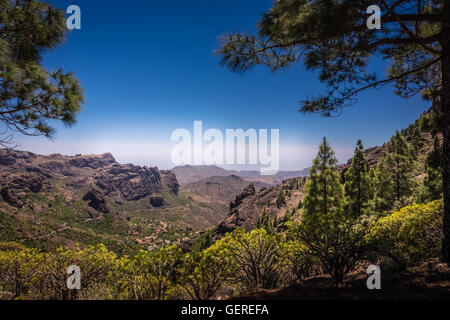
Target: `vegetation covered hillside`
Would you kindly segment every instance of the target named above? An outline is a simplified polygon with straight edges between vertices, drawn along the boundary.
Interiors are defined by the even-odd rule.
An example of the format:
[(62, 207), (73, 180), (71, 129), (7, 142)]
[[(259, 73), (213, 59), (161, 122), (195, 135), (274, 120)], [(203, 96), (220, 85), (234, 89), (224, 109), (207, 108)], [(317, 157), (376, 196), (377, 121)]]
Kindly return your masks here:
[[(326, 138), (322, 141), (308, 177), (288, 179), (283, 184), (257, 191), (252, 183), (230, 203), (228, 216), (215, 227), (196, 235), (181, 227), (205, 218), (207, 214), (192, 214), (195, 205), (207, 207), (205, 194), (196, 199), (193, 190), (178, 189), (171, 173), (153, 169), (154, 179), (149, 178), (150, 169), (117, 164), (110, 155), (66, 157), (58, 156), (43, 157), (25, 153), (3, 153), (3, 162), (7, 194), (17, 198), (16, 208), (4, 198), (1, 224), (3, 241), (0, 246), (0, 272), (4, 298), (93, 299), (207, 299), (241, 297), (284, 297), (287, 291), (292, 298), (381, 298), (397, 297), (422, 298), (428, 295), (446, 297), (450, 295), (450, 287), (446, 278), (448, 270), (438, 259), (443, 236), (443, 210), (441, 177), (439, 173), (440, 159), (440, 138), (427, 127), (428, 119), (425, 115), (413, 126), (395, 135), (371, 157), (375, 149), (365, 150), (361, 141), (357, 143), (354, 156), (346, 166), (338, 166), (334, 153)], [(372, 264), (380, 265), (386, 285), (383, 294), (370, 296), (360, 291), (366, 280), (365, 268)], [(124, 188), (102, 188), (102, 181), (108, 180), (108, 170), (124, 174), (137, 191), (148, 190), (148, 194), (136, 199)], [(86, 272), (82, 290), (74, 292), (64, 287), (67, 265), (77, 264)], [(44, 178), (40, 190), (28, 184), (18, 190), (18, 177), (28, 181), (22, 167), (27, 168), (32, 162)], [(129, 172), (133, 168), (155, 183), (137, 188), (141, 175)], [(127, 186), (115, 177), (109, 186)], [(75, 188), (71, 183), (81, 178), (88, 180)], [(406, 294), (400, 279), (410, 279)], [(89, 216), (93, 209), (97, 211), (97, 217)], [(61, 245), (57, 251), (47, 249)], [(313, 296), (322, 289), (325, 293)], [(88, 174), (74, 174), (80, 170)], [(429, 270), (423, 270), (428, 262)]]
[(155, 168), (142, 167), (117, 163), (111, 154), (71, 157), (59, 155), (41, 156), (29, 152), (11, 151), (3, 149), (0, 153), (0, 239), (6, 241), (16, 241), (27, 246), (48, 250), (53, 249), (61, 245), (71, 247), (76, 243), (83, 245), (103, 243), (117, 252), (133, 252), (139, 248), (159, 247), (167, 243), (178, 242), (187, 237), (195, 237), (194, 233), (217, 223), (224, 217), (226, 210), (217, 204), (192, 199), (191, 194), (179, 189), (177, 179), (173, 173)]

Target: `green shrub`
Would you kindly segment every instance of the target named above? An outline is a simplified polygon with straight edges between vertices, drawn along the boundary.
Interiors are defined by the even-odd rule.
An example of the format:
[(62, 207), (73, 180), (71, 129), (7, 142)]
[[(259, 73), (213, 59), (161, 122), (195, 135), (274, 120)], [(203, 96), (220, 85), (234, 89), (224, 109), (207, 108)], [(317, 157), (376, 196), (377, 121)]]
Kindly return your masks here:
[(15, 250), (7, 251), (0, 251), (0, 283), (3, 288), (12, 293), (11, 297), (12, 299), (21, 298), (31, 295), (32, 290), (35, 284), (40, 281), (39, 274), (39, 267), (42, 266), (45, 260), (45, 256), (35, 249), (29, 249), (25, 248), (18, 250), (19, 247), (13, 246)]
[(162, 248), (154, 252), (150, 252), (142, 250), (132, 259), (125, 257), (120, 260), (119, 266), (117, 271), (113, 276), (119, 284), (121, 291), (120, 296), (125, 299), (148, 300), (164, 300), (174, 298), (180, 290), (177, 283), (177, 272), (182, 260), (182, 252), (176, 245), (170, 245)]
[(357, 220), (348, 220), (343, 216), (337, 216), (334, 220), (323, 223), (319, 223), (314, 225), (302, 223), (291, 225), (289, 232), (292, 239), (296, 239), (301, 244), (299, 252), (299, 259), (303, 260), (302, 255), (307, 258), (306, 262), (313, 263), (315, 268), (320, 267), (323, 271), (331, 276), (336, 286), (342, 283), (346, 274), (355, 269), (357, 263), (362, 260), (367, 250), (368, 245), (366, 237), (369, 232), (372, 221), (364, 216)]
[(278, 237), (268, 234), (266, 230), (262, 229), (257, 229), (248, 233), (245, 230), (239, 229), (229, 234), (214, 244), (224, 249), (229, 255), (231, 277), (230, 281), (237, 283), (246, 291), (275, 288), (279, 285), (282, 278), (282, 264), (281, 245)]
[(195, 252), (187, 254), (184, 257), (181, 280), (183, 287), (191, 299), (204, 300), (213, 298), (224, 283), (231, 275), (231, 271), (232, 261), (228, 249), (220, 243), (211, 246), (201, 252)]
[(319, 274), (321, 271), (320, 266), (320, 262), (316, 259), (308, 248), (303, 244), (299, 241), (294, 239), (283, 242), (282, 246), (282, 251), (284, 267), (285, 271), (285, 281), (291, 283), (302, 282), (305, 278)]
[(443, 200), (438, 200), (424, 204), (418, 204), (407, 206), (387, 216), (380, 218), (372, 229), (369, 236), (371, 242), (376, 246), (376, 250), (380, 252), (386, 258), (393, 259), (396, 265), (401, 268), (416, 264), (429, 258), (435, 257), (439, 257), (443, 234), (442, 232), (443, 214)]

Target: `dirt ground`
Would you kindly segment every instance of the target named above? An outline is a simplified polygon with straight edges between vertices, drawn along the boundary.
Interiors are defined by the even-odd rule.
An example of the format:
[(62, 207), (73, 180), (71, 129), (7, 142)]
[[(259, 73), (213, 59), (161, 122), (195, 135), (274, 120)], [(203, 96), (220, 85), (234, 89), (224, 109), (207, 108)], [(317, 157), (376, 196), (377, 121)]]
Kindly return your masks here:
[(446, 299), (450, 300), (450, 267), (436, 259), (410, 269), (406, 272), (401, 274), (391, 274), (381, 271), (381, 290), (371, 290), (367, 289), (366, 282), (368, 276), (361, 272), (356, 272), (348, 275), (343, 284), (339, 287), (335, 287), (330, 277), (326, 275), (306, 279), (303, 283), (275, 290), (266, 290), (239, 297), (234, 299), (265, 300), (366, 300), (407, 300), (411, 299), (430, 300)]

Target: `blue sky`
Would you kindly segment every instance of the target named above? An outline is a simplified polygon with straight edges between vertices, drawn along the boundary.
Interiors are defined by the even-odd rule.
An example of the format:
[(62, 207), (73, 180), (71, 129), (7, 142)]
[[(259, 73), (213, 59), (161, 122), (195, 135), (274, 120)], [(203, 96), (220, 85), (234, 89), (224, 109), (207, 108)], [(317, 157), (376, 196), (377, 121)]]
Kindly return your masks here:
[[(21, 149), (43, 154), (56, 153), (68, 154), (112, 152), (119, 162), (171, 168), (170, 151), (173, 145), (170, 140), (171, 133), (178, 128), (185, 128), (192, 131), (194, 120), (202, 120), (205, 128), (216, 128), (223, 131), (227, 128), (280, 128), (281, 169), (301, 169), (308, 166), (323, 136), (327, 136), (341, 161), (345, 161), (351, 156), (357, 139), (362, 139), (366, 147), (382, 144), (398, 129), (404, 128), (416, 119), (428, 106), (418, 96), (407, 100), (396, 96), (392, 87), (360, 94), (358, 103), (336, 119), (329, 119), (316, 115), (303, 115), (297, 112), (299, 105), (298, 101), (321, 92), (322, 87), (315, 74), (298, 65), (274, 74), (264, 68), (258, 68), (244, 76), (240, 76), (219, 65), (219, 58), (212, 53), (217, 47), (217, 37), (222, 34), (240, 31), (254, 31), (261, 14), (270, 8), (272, 0), (147, 1), (137, 0), (126, 3), (122, 1), (55, 0), (50, 2), (61, 9), (73, 4), (80, 6), (82, 13), (82, 29), (71, 32), (63, 45), (44, 55), (44, 64), (50, 69), (61, 67), (66, 71), (72, 71), (79, 78), (86, 92), (86, 102), (75, 126), (69, 129), (56, 124), (57, 132), (56, 140), (16, 136)], [(385, 64), (377, 63), (377, 71), (381, 76), (385, 71)]]

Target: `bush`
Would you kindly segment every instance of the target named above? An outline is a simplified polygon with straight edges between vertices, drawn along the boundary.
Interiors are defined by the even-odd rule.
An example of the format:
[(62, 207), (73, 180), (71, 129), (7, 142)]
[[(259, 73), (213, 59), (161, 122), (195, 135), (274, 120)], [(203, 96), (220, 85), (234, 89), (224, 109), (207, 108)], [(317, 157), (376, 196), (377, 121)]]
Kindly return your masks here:
[(76, 248), (74, 250), (61, 248), (57, 249), (55, 253), (46, 254), (45, 262), (40, 269), (40, 281), (36, 282), (35, 289), (39, 294), (51, 299), (69, 300), (76, 299), (81, 292), (78, 290), (68, 290), (66, 281), (68, 277), (67, 272), (67, 268), (73, 264), (81, 268), (81, 291), (87, 291), (92, 287), (106, 281), (110, 272), (113, 270), (117, 261), (117, 256), (108, 250), (103, 244), (95, 246), (90, 246), (84, 249)]
[(118, 274), (120, 275), (121, 297), (126, 299), (133, 298), (137, 300), (166, 300), (176, 295), (174, 291), (178, 289), (176, 281), (177, 269), (180, 265), (182, 257), (182, 253), (180, 249), (174, 245), (164, 247), (155, 252), (141, 251), (132, 259), (125, 257), (121, 260)]
[(443, 235), (443, 200), (438, 200), (432, 202), (407, 206), (387, 216), (380, 218), (370, 232), (369, 238), (383, 257), (393, 259), (397, 268), (404, 268), (421, 262), (426, 259), (439, 256)]
[(242, 229), (238, 229), (233, 233), (227, 235), (216, 243), (217, 246), (221, 247), (230, 255), (228, 260), (232, 263), (230, 270), (232, 276), (230, 280), (241, 285), (248, 291), (255, 290), (276, 288), (280, 283), (282, 276), (281, 246), (279, 240), (276, 236), (270, 235), (265, 230), (261, 229), (254, 230), (249, 233)]
[(12, 293), (11, 299), (20, 298), (27, 295), (31, 295), (32, 290), (36, 283), (39, 282), (39, 269), (43, 264), (45, 260), (45, 256), (35, 249), (20, 248), (20, 246), (12, 246), (14, 250), (8, 251), (0, 251), (0, 283), (4, 288)]
[(230, 266), (232, 265), (232, 261), (230, 261), (230, 255), (227, 249), (220, 243), (214, 245), (199, 253), (186, 254), (184, 258), (181, 281), (185, 290), (188, 294), (190, 298), (197, 300), (204, 300), (213, 298), (226, 280), (230, 277)]
[(370, 220), (361, 218), (355, 221), (351, 220), (346, 220), (342, 219), (338, 219), (326, 223), (314, 225), (306, 224), (302, 223), (291, 227), (290, 234), (302, 244), (300, 254), (301, 256), (305, 252), (320, 265), (324, 272), (330, 274), (337, 287), (343, 280), (345, 275), (354, 269), (358, 261), (360, 261), (367, 250), (367, 242), (365, 238), (369, 231)]
[(313, 276), (318, 274), (321, 272), (320, 267), (320, 261), (317, 260), (308, 249), (306, 246), (299, 241), (295, 240), (289, 240), (283, 243), (282, 253), (284, 257), (283, 260), (286, 277), (285, 281), (293, 283), (298, 282), (302, 282), (305, 278)]

